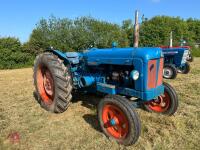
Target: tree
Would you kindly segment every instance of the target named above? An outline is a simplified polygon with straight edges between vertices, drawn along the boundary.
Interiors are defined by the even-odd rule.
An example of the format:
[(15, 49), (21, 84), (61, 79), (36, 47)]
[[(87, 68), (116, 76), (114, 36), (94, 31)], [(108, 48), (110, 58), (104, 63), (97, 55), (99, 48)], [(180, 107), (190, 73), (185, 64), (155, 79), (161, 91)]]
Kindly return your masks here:
[(133, 38), (134, 30), (134, 26), (131, 20), (130, 19), (128, 20), (124, 20), (122, 24), (122, 29), (124, 30), (129, 41), (129, 46), (132, 47), (133, 47)]
[(174, 45), (180, 45), (180, 42), (181, 38), (184, 38), (188, 43), (192, 43), (193, 39), (192, 38), (192, 33), (189, 31), (188, 26), (188, 25), (184, 20), (177, 17), (160, 16), (156, 16), (151, 19), (146, 21), (142, 23), (140, 33), (140, 46), (154, 46), (169, 45), (169, 36), (171, 31), (173, 31), (173, 37)]
[(19, 40), (20, 39), (9, 37), (7, 38), (0, 38), (0, 69), (4, 69), (7, 68), (7, 69), (11, 68), (15, 68), (25, 66), (28, 64), (31, 64), (32, 57), (31, 54), (23, 52), (23, 49), (21, 44)]
[(191, 34), (192, 32), (192, 40), (197, 43), (200, 43), (200, 20), (189, 18), (187, 21), (188, 29)]
[(27, 44), (26, 48), (32, 53), (37, 54), (49, 47), (52, 46), (57, 49), (65, 51), (80, 51), (88, 48), (92, 46), (95, 46), (99, 48), (111, 47), (111, 44), (113, 41), (118, 42), (119, 46), (123, 47), (128, 46), (128, 41), (126, 33), (119, 25), (110, 23), (104, 21), (100, 21), (90, 17), (85, 17), (77, 18), (74, 20), (70, 20), (66, 18), (62, 19), (53, 17), (50, 17), (48, 20), (44, 19), (40, 20), (36, 27), (33, 31)]

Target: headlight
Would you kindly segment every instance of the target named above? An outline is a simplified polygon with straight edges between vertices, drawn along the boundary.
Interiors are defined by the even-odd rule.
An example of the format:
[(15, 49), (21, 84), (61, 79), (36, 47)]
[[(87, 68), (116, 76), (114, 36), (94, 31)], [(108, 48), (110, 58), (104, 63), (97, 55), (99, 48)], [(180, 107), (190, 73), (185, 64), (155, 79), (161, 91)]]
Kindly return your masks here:
[(164, 57), (164, 54), (162, 50), (161, 53), (161, 57)]
[(187, 50), (185, 50), (183, 55), (181, 63), (182, 63), (182, 64), (186, 62), (189, 54), (189, 51)]
[(133, 70), (130, 75), (133, 80), (137, 80), (139, 77), (139, 72), (137, 70)]

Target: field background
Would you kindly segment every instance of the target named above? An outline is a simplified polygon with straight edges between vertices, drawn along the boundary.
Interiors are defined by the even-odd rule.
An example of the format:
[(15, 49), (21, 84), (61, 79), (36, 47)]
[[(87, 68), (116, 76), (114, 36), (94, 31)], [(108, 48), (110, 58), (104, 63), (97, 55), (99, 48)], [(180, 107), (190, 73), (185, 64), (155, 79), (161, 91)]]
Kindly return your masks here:
[[(174, 116), (170, 117), (149, 113), (141, 109), (137, 109), (142, 123), (142, 132), (138, 142), (134, 145), (127, 147), (121, 146), (113, 141), (108, 140), (100, 130), (98, 124), (96, 114), (96, 104), (100, 99), (93, 95), (82, 95), (73, 99), (73, 102), (67, 111), (59, 115), (50, 113), (42, 109), (36, 101), (33, 94), (34, 90), (32, 76), (32, 68), (12, 70), (0, 70), (0, 150), (7, 149), (29, 149), (33, 150), (54, 149), (116, 149), (167, 149), (175, 149), (179, 150), (188, 149), (200, 149), (200, 98), (200, 58), (195, 58), (195, 62), (191, 63), (192, 71), (187, 75), (183, 75), (179, 74), (176, 80), (168, 81), (167, 82), (171, 83), (177, 91), (180, 100), (178, 112)], [(18, 132), (20, 135), (20, 142), (17, 144), (11, 144), (7, 137), (11, 132)]]

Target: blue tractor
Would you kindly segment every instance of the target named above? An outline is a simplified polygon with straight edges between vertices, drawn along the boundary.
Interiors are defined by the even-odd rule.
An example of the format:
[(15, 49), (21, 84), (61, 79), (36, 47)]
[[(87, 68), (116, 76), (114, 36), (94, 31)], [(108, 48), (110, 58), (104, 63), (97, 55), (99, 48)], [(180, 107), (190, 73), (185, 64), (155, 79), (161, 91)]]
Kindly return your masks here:
[(161, 47), (163, 51), (164, 57), (164, 65), (163, 74), (164, 78), (168, 79), (172, 79), (176, 78), (177, 74), (177, 73), (188, 74), (190, 71), (190, 63), (189, 65), (188, 61), (191, 61), (190, 57), (190, 51), (188, 47), (186, 46), (184, 47)]
[[(98, 106), (98, 118), (100, 126), (105, 135), (115, 140), (119, 143), (125, 145), (130, 145), (135, 143), (139, 138), (141, 131), (141, 125), (139, 117), (135, 110), (136, 107), (143, 105), (148, 111), (168, 115), (172, 115), (176, 112), (178, 105), (178, 98), (174, 89), (168, 84), (163, 82), (163, 64), (164, 60), (161, 48), (115, 48), (101, 49), (93, 48), (83, 52), (69, 52), (65, 53), (58, 50), (51, 50), (38, 55), (35, 60), (34, 67), (34, 84), (38, 98), (37, 100), (42, 107), (49, 111), (56, 113), (62, 113), (68, 108), (74, 92), (87, 92), (100, 93), (104, 95)], [(135, 100), (131, 99), (131, 100), (127, 97), (135, 97)]]

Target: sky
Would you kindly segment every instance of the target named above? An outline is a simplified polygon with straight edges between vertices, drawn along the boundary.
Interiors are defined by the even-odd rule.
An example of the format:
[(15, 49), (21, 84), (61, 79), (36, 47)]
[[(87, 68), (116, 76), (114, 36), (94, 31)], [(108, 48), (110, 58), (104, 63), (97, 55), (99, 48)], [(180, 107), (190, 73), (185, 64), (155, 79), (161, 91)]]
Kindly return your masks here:
[(191, 17), (193, 18), (200, 19), (200, 0), (0, 0), (0, 37), (5, 37), (10, 36), (19, 38), (21, 42), (26, 42), (29, 38), (32, 31), (36, 26), (40, 19), (44, 18), (47, 19), (52, 15), (56, 17), (62, 18), (66, 17), (71, 19), (82, 16), (91, 16), (101, 20), (107, 21), (119, 24), (121, 24), (123, 20), (128, 19), (134, 19), (134, 14), (135, 10), (139, 10), (140, 16), (141, 18), (144, 13), (144, 17), (151, 18), (158, 15), (177, 16), (186, 19)]

